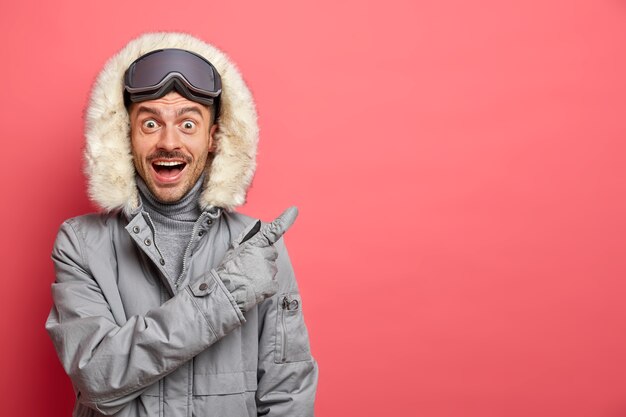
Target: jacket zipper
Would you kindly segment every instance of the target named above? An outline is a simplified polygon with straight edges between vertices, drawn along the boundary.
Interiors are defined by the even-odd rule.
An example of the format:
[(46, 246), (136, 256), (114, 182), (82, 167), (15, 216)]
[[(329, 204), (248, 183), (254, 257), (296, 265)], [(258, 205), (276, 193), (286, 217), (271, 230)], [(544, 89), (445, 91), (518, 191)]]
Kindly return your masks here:
[(177, 291), (181, 283), (182, 279), (186, 272), (187, 266), (187, 261), (189, 254), (190, 249), (195, 238), (196, 237), (198, 225), (200, 224), (202, 219), (206, 216), (207, 212), (203, 212), (196, 222), (195, 222), (189, 242), (185, 250), (185, 253), (183, 259), (183, 268), (181, 273), (175, 282), (175, 287)]
[(286, 295), (283, 299), (282, 304), (281, 320), (282, 324), (282, 340), (281, 361), (286, 362), (287, 345), (288, 341), (287, 336), (287, 331), (285, 321), (285, 310), (289, 310), (289, 305), (290, 301)]

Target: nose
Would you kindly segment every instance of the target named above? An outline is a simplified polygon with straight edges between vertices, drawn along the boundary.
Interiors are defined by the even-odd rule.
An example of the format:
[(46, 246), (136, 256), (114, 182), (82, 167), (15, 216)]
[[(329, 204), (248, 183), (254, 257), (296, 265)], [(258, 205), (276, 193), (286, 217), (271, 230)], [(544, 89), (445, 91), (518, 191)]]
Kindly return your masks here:
[(161, 130), (157, 146), (159, 149), (170, 150), (180, 149), (182, 145), (181, 139), (177, 130), (175, 126), (167, 125)]

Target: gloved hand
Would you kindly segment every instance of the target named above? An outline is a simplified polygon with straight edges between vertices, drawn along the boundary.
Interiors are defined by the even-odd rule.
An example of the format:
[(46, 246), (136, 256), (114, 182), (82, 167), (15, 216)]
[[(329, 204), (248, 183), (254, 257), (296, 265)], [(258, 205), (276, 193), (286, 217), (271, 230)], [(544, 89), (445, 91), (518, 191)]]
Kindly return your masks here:
[(297, 208), (292, 206), (286, 210), (271, 223), (262, 225), (254, 235), (247, 235), (233, 243), (233, 247), (226, 252), (224, 259), (215, 271), (226, 287), (231, 293), (242, 312), (246, 312), (259, 303), (278, 292), (278, 283), (275, 279), (277, 271), (276, 262), (277, 252), (273, 244), (277, 241), (294, 222), (298, 214)]

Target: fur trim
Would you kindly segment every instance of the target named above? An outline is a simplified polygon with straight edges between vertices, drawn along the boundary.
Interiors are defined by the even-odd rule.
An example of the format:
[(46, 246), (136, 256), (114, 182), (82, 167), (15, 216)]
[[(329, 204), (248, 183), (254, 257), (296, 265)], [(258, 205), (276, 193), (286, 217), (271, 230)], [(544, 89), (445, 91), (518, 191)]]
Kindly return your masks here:
[(128, 213), (138, 208), (139, 199), (135, 181), (135, 171), (131, 154), (129, 117), (124, 105), (123, 94), (123, 76), (125, 71), (134, 60), (150, 51), (163, 48), (176, 48), (185, 49), (202, 55), (212, 63), (220, 74), (222, 81), (221, 110), (218, 129), (214, 137), (217, 147), (212, 161), (207, 164), (207, 174), (200, 202), (203, 209), (212, 206), (221, 207), (229, 211), (245, 202), (246, 192), (252, 180), (256, 166), (256, 152), (258, 140), (257, 115), (252, 95), (236, 67), (221, 50), (189, 35), (181, 33), (148, 33), (132, 41), (108, 61), (95, 82), (86, 113), (86, 125), (85, 172), (88, 178), (90, 197), (105, 211), (121, 209)]

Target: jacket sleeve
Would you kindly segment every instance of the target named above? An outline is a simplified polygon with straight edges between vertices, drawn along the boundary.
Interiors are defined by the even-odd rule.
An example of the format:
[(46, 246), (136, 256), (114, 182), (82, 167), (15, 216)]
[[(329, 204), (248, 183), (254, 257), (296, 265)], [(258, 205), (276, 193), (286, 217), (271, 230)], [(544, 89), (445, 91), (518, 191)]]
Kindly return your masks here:
[(311, 354), (308, 335), (302, 311), (302, 300), (299, 293), (292, 266), (282, 238), (276, 244), (278, 251), (278, 269), (277, 278), (280, 288), (278, 293), (260, 305), (259, 310), (260, 331), (258, 381), (256, 398), (258, 415), (272, 417), (308, 417), (314, 415), (314, 405), (318, 376), (318, 366)]
[(232, 297), (220, 281), (208, 273), (159, 307), (149, 311), (143, 316), (132, 316), (122, 325), (118, 325), (100, 285), (89, 269), (89, 264), (81, 236), (71, 223), (66, 222), (61, 227), (56, 239), (52, 255), (57, 279), (52, 286), (53, 306), (46, 322), (46, 328), (53, 342), (63, 367), (72, 380), (78, 401), (104, 414), (113, 414), (121, 409), (151, 385), (245, 322), (244, 318)]

